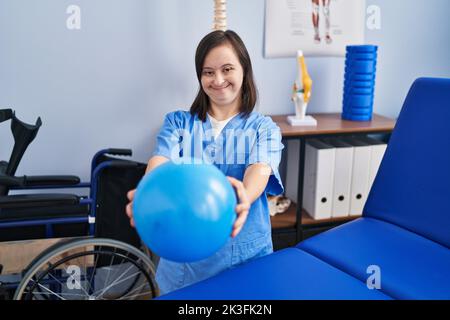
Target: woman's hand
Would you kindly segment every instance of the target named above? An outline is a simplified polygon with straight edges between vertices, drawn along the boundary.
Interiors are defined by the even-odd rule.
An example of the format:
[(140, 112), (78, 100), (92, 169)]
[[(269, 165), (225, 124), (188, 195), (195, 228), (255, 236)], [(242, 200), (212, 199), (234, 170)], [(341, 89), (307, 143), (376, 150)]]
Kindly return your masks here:
[(244, 225), (248, 215), (250, 207), (250, 203), (244, 184), (240, 181), (232, 177), (227, 177), (231, 184), (236, 190), (239, 202), (237, 206), (236, 205), (236, 210), (237, 218), (234, 223), (232, 232), (231, 237), (236, 237), (239, 233)]
[[(130, 225), (135, 228), (135, 222), (134, 222), (132, 209), (134, 196), (135, 196), (136, 189), (132, 189), (134, 190), (130, 190), (127, 194), (127, 197), (130, 202), (127, 204), (126, 209), (126, 213), (130, 220)], [(147, 165), (146, 171), (146, 175), (148, 173), (160, 165), (168, 161), (169, 161), (169, 159), (165, 157), (161, 156), (153, 156), (149, 161)]]
[(127, 197), (130, 202), (127, 204), (126, 209), (126, 213), (130, 220), (130, 225), (133, 227), (135, 227), (135, 223), (134, 222), (132, 209), (133, 201), (136, 190), (137, 189), (132, 189), (134, 190), (130, 190), (127, 194)]

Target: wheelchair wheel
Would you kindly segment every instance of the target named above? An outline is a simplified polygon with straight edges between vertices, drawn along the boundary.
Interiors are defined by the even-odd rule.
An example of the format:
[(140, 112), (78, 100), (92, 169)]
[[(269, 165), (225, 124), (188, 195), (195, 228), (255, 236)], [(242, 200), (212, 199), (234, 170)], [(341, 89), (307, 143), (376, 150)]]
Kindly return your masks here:
[(116, 240), (97, 238), (77, 239), (57, 244), (45, 251), (31, 263), (27, 269), (23, 278), (15, 292), (14, 299), (19, 300), (130, 300), (151, 299), (159, 295), (159, 290), (154, 279), (155, 273), (154, 265), (148, 256), (141, 251), (130, 245)]

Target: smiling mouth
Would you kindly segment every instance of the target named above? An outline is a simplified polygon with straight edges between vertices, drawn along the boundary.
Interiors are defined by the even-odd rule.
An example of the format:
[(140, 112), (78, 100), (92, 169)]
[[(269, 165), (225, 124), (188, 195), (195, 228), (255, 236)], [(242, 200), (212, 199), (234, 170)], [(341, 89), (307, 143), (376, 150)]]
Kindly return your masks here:
[(216, 87), (212, 86), (210, 87), (214, 90), (222, 90), (229, 87), (231, 84), (230, 83), (225, 86), (221, 87)]

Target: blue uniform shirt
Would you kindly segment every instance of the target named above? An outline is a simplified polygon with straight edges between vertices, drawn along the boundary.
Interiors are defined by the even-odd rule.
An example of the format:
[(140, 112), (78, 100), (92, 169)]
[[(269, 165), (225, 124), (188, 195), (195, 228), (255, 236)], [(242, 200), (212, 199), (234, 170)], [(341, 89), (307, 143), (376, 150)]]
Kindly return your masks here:
[(216, 139), (214, 139), (211, 124), (208, 116), (205, 122), (186, 111), (175, 111), (166, 115), (163, 125), (157, 137), (156, 149), (152, 154), (163, 156), (175, 162), (198, 163), (212, 163), (226, 175), (242, 181), (246, 168), (250, 165), (256, 163), (264, 163), (269, 165), (271, 169), (269, 181), (265, 190), (260, 197), (252, 203), (247, 219), (240, 233), (234, 238), (230, 238), (224, 246), (212, 256), (200, 261), (188, 263), (182, 263), (174, 262), (161, 258), (156, 273), (156, 279), (162, 295), (166, 293), (212, 276), (224, 270), (261, 256), (269, 254), (273, 251), (272, 245), (270, 220), (267, 197), (267, 193), (275, 195), (283, 193), (283, 188), (278, 168), (281, 157), (282, 146), (280, 128), (268, 117), (253, 111), (249, 116), (238, 114), (230, 120)]

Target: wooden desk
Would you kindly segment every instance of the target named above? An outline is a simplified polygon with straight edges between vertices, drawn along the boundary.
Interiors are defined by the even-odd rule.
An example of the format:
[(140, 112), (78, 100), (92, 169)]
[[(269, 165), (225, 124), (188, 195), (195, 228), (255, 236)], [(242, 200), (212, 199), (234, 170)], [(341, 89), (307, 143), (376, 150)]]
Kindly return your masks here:
[(375, 114), (374, 113), (372, 121), (355, 121), (341, 120), (341, 113), (323, 113), (319, 114), (311, 114), (317, 121), (317, 126), (303, 127), (295, 127), (290, 125), (287, 121), (287, 115), (279, 115), (271, 116), (272, 120), (280, 127), (283, 138), (318, 135), (336, 135), (348, 133), (348, 134), (363, 133), (373, 133), (388, 132), (392, 131), (395, 125), (395, 120)]
[[(287, 115), (275, 115), (271, 116), (274, 122), (280, 127), (282, 135), (284, 141), (289, 140), (299, 140), (300, 144), (299, 157), (298, 182), (298, 189), (297, 198), (287, 211), (271, 218), (273, 232), (296, 232), (296, 242), (303, 240), (303, 232), (304, 228), (332, 226), (358, 218), (354, 216), (350, 216), (342, 218), (333, 218), (321, 220), (314, 220), (302, 209), (303, 205), (303, 189), (305, 158), (304, 159), (306, 139), (335, 136), (346, 136), (351, 135), (358, 136), (372, 134), (390, 134), (393, 130), (395, 126), (395, 120), (380, 115), (374, 114), (371, 121), (350, 121), (341, 119), (341, 113), (320, 113), (316, 114), (310, 114), (318, 121), (317, 126), (301, 127), (291, 126), (287, 121)], [(283, 160), (286, 165), (287, 157), (285, 152)]]

